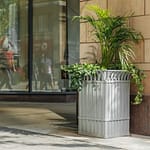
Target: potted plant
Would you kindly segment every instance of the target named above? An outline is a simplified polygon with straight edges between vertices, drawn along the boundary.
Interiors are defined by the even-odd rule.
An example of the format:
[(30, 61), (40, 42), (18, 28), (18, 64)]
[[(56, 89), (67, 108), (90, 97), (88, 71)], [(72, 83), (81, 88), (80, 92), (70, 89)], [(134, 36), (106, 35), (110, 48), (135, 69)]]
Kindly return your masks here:
[(106, 138), (109, 137), (113, 137), (127, 135), (129, 134), (129, 113), (130, 81), (130, 77), (133, 82), (137, 85), (137, 95), (132, 103), (137, 104), (141, 103), (142, 99), (143, 86), (142, 81), (144, 77), (143, 71), (137, 68), (131, 61), (134, 57), (134, 45), (143, 39), (141, 34), (134, 29), (129, 26), (129, 18), (132, 16), (112, 16), (108, 10), (101, 9), (101, 8), (95, 5), (93, 5), (88, 8), (96, 14), (96, 19), (92, 16), (75, 16), (74, 19), (79, 19), (88, 23), (93, 27), (93, 32), (96, 38), (96, 41), (100, 44), (101, 58), (97, 59), (97, 64), (75, 64), (63, 67), (63, 69), (69, 73), (71, 77), (71, 85), (80, 90), (79, 95), (79, 133), (102, 137)]

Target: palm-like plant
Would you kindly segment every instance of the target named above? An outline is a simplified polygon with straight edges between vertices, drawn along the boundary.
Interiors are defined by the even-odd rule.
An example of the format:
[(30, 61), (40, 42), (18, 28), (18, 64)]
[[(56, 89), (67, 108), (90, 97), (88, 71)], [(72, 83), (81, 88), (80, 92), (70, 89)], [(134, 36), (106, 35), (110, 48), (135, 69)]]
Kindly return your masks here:
[(77, 16), (73, 18), (75, 19), (79, 19), (87, 22), (91, 24), (93, 28), (93, 32), (95, 35), (97, 39), (100, 44), (102, 57), (101, 58), (100, 62), (101, 66), (108, 69), (108, 68), (112, 68), (117, 69), (116, 67), (120, 66), (119, 70), (120, 69), (125, 69), (129, 66), (130, 62), (130, 60), (134, 58), (133, 45), (138, 42), (141, 38), (142, 40), (142, 35), (134, 30), (134, 29), (128, 26), (129, 17), (123, 16), (111, 16), (109, 12), (95, 5), (91, 5), (93, 6), (89, 6), (89, 9), (93, 11), (96, 15), (96, 19), (92, 16)]
[[(96, 14), (96, 17), (90, 16), (75, 16), (72, 20), (79, 19), (88, 23), (90, 23), (93, 28), (93, 32), (96, 37), (96, 41), (98, 41), (100, 45), (101, 57), (96, 61), (101, 69), (121, 69), (126, 70), (131, 74), (132, 80), (135, 84), (137, 87), (137, 94), (133, 102), (133, 103), (137, 104), (141, 103), (143, 90), (144, 88), (142, 82), (145, 77), (145, 76), (142, 70), (138, 69), (135, 65), (132, 64), (131, 59), (132, 61), (135, 56), (134, 51), (134, 45), (143, 39), (142, 34), (138, 32), (134, 29), (129, 26), (129, 18), (132, 16), (111, 16), (108, 10), (101, 9), (100, 7), (95, 5), (92, 5), (88, 8)], [(73, 66), (71, 66), (67, 67), (72, 69)]]

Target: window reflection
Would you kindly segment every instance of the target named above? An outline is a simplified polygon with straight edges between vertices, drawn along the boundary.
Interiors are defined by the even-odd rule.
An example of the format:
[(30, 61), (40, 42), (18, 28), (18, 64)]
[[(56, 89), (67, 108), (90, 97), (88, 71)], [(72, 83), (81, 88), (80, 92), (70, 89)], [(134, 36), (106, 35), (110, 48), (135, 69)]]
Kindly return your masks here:
[[(78, 37), (78, 29), (76, 26), (72, 26), (71, 21), (77, 6), (76, 7), (78, 1), (74, 0), (68, 0), (68, 5), (72, 4), (68, 12), (71, 15), (68, 15), (68, 32), (68, 39), (70, 40), (66, 45), (66, 0), (35, 0), (31, 1), (27, 0), (0, 0), (0, 92), (7, 91), (25, 91), (29, 92), (29, 86), (31, 84), (30, 91), (39, 92), (39, 91), (46, 92), (59, 92), (63, 89), (64, 90), (68, 85), (68, 79), (62, 79), (61, 74), (61, 65), (68, 62), (70, 63), (73, 57), (77, 56), (76, 54), (79, 50), (77, 41)], [(29, 47), (28, 43), (29, 37), (28, 32), (28, 28), (31, 24), (28, 21), (28, 2), (33, 3), (33, 42)], [(28, 51), (30, 50), (30, 57), (29, 59)], [(31, 81), (29, 85), (29, 76)], [(29, 68), (30, 65), (32, 64), (32, 68)], [(28, 49), (32, 47), (32, 45), (34, 49)], [(68, 45), (68, 47), (65, 46)]]
[(12, 0), (1, 0), (0, 3), (0, 77), (1, 75), (0, 82), (0, 90), (3, 91), (3, 90), (10, 91), (24, 91), (28, 89), (27, 84), (28, 86), (27, 73), (25, 67), (27, 63), (27, 34), (27, 1), (23, 0), (22, 1)]
[(33, 78), (32, 87), (33, 91), (60, 91), (60, 89), (64, 86), (61, 79), (61, 75), (60, 66), (61, 64), (66, 62), (64, 54), (65, 53), (66, 43), (66, 1), (58, 0), (59, 1), (53, 0), (34, 0), (33, 6)]

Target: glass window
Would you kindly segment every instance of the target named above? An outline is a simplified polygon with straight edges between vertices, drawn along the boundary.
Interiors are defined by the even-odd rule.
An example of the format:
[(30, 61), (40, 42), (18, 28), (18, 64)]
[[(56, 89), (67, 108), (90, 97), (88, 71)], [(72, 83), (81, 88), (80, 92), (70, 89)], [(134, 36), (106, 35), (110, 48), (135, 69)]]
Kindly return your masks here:
[(22, 1), (14, 0), (1, 0), (0, 3), (0, 91), (24, 91), (28, 90), (27, 68), (28, 56), (28, 36), (27, 15), (28, 10), (27, 12), (28, 5), (27, 0), (20, 0)]
[(60, 89), (64, 86), (61, 79), (61, 74), (60, 65), (66, 63), (66, 59), (65, 55), (66, 49), (66, 1), (64, 0), (34, 0), (33, 3), (33, 66), (32, 87), (33, 91), (38, 91), (55, 92), (60, 91)]
[(32, 92), (60, 92), (68, 87), (69, 85), (68, 79), (64, 78), (61, 69), (61, 64), (68, 64), (77, 62), (79, 57), (79, 23), (72, 23), (72, 17), (75, 15), (79, 15), (79, 0), (0, 0), (0, 92), (6, 91), (11, 92), (11, 91)]

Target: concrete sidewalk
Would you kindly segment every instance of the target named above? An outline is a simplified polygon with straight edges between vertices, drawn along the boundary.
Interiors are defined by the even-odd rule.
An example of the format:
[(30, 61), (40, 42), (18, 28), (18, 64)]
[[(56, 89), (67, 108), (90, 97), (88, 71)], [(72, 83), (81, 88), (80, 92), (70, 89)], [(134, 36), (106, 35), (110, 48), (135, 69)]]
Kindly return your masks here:
[(148, 137), (134, 136), (106, 139), (90, 137), (80, 135), (77, 133), (76, 116), (76, 112), (75, 103), (12, 103), (0, 102), (0, 150), (30, 150), (28, 149), (37, 150), (116, 150), (120, 149), (131, 150), (150, 150), (150, 138)]
[(48, 135), (37, 133), (26, 131), (14, 129), (6, 128), (0, 128), (0, 150), (32, 150), (30, 149), (35, 150), (78, 150), (82, 149), (83, 150), (117, 150), (121, 148), (111, 147), (113, 146), (107, 146), (100, 144), (88, 141), (87, 138), (82, 137), (78, 136), (79, 137), (69, 136), (64, 136), (56, 134), (52, 134)]

